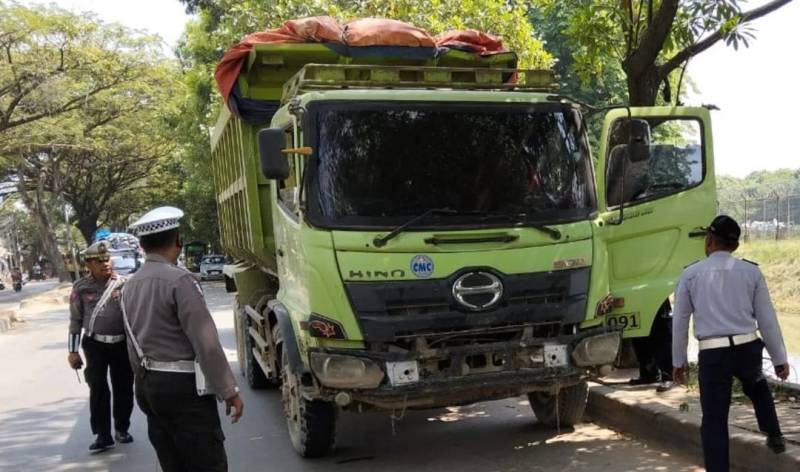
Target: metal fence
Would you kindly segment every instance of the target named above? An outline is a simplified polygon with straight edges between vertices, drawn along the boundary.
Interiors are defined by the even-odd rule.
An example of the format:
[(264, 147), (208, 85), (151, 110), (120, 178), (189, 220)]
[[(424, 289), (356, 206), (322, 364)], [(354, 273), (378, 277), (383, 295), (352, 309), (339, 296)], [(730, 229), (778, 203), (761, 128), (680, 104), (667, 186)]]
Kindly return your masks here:
[(793, 237), (800, 237), (800, 194), (777, 196), (764, 198), (744, 198), (737, 200), (731, 200), (719, 201), (717, 207), (718, 214), (726, 214), (737, 220), (741, 226), (744, 239), (772, 238), (778, 240)]

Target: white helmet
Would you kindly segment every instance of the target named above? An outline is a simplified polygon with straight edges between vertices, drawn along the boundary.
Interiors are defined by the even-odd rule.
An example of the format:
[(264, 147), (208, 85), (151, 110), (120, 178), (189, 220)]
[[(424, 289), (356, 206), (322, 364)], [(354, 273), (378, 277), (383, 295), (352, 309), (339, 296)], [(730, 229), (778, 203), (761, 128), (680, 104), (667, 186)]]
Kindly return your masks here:
[(184, 215), (183, 211), (175, 207), (167, 206), (162, 206), (149, 211), (141, 217), (129, 227), (130, 232), (139, 237), (146, 235), (167, 231), (179, 227), (179, 221)]

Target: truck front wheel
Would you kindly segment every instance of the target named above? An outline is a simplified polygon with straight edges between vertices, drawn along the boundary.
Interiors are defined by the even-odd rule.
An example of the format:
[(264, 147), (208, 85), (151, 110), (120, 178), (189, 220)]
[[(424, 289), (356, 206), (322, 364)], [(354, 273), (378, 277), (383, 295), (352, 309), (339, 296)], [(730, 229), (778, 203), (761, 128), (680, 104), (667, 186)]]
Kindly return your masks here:
[(336, 408), (332, 403), (304, 398), (301, 392), (301, 386), (300, 377), (294, 373), (289, 365), (287, 350), (281, 341), (281, 390), (283, 407), (291, 442), (297, 453), (302, 457), (311, 458), (324, 456), (333, 449), (335, 441)]
[(530, 404), (539, 422), (548, 427), (571, 426), (581, 422), (586, 406), (588, 395), (588, 385), (585, 380), (578, 384), (560, 389), (558, 395), (548, 392), (532, 392), (528, 394)]

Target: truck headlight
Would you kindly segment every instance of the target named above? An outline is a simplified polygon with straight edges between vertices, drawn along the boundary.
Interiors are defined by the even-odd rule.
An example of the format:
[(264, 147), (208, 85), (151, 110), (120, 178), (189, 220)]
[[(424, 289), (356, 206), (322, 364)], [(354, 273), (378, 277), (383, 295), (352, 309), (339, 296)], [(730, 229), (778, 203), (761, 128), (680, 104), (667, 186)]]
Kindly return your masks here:
[(576, 365), (583, 367), (613, 363), (618, 353), (621, 339), (620, 333), (614, 332), (589, 337), (585, 338), (578, 342), (572, 353), (572, 358)]
[(354, 389), (369, 389), (378, 387), (384, 377), (384, 373), (376, 363), (369, 359), (335, 354), (317, 353), (311, 353), (310, 362), (312, 371), (323, 385), (331, 388)]

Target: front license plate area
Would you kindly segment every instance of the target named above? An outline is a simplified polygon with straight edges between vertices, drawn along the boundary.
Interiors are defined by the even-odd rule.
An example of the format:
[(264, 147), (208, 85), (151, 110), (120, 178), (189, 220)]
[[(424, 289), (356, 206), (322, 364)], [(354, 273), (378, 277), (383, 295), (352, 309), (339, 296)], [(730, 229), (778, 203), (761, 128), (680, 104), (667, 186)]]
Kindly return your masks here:
[(392, 386), (398, 386), (418, 382), (419, 380), (419, 372), (418, 363), (415, 361), (402, 361), (398, 362), (386, 362), (388, 380)]
[(606, 320), (606, 325), (613, 328), (621, 328), (624, 330), (632, 330), (640, 328), (640, 316), (638, 312), (626, 313), (610, 315), (607, 315)]
[(563, 367), (568, 365), (568, 360), (567, 345), (555, 344), (546, 344), (543, 346), (544, 356), (544, 363), (545, 367)]

